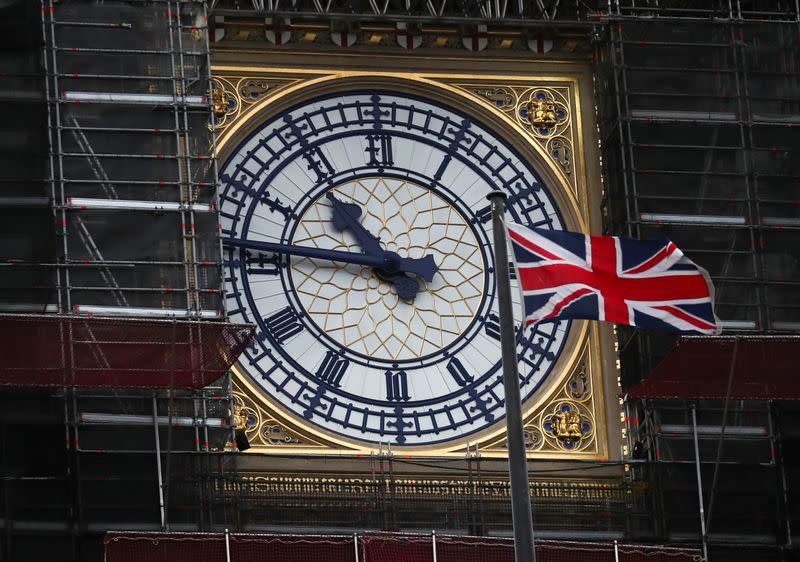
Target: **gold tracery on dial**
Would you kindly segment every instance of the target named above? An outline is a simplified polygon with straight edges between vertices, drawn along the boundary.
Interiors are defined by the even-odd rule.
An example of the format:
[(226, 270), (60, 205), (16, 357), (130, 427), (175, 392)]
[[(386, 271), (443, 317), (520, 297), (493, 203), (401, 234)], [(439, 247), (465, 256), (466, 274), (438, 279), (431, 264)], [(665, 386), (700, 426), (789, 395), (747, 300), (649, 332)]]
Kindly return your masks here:
[[(332, 189), (340, 199), (357, 203), (365, 211), (359, 220), (370, 232), (379, 237), (384, 248), (396, 252), (403, 257), (420, 258), (432, 253), (440, 270), (430, 284), (418, 278), (422, 288), (412, 303), (400, 301), (393, 286), (378, 279), (369, 268), (306, 258), (292, 259), (291, 274), (297, 295), (308, 316), (325, 332), (342, 346), (377, 359), (392, 360), (412, 359), (438, 351), (452, 342), (469, 326), (480, 304), (485, 285), (485, 264), (476, 235), (461, 214), (435, 193), (410, 181), (388, 178), (375, 177), (349, 181)], [(308, 208), (298, 222), (292, 243), (328, 249), (358, 252), (361, 248), (349, 232), (336, 232), (331, 223), (332, 210), (327, 198), (320, 196)]]

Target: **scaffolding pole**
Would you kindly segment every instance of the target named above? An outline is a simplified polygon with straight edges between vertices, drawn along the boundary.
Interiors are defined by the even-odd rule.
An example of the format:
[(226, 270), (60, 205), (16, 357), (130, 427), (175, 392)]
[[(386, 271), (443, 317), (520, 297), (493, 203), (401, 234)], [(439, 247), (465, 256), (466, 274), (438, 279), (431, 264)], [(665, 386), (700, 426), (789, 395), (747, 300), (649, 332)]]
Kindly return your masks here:
[(708, 553), (707, 536), (705, 520), (703, 492), (700, 455), (697, 429), (696, 404), (693, 403), (691, 408), (693, 435), (695, 458), (696, 478), (698, 494), (698, 506), (703, 559), (708, 562)]

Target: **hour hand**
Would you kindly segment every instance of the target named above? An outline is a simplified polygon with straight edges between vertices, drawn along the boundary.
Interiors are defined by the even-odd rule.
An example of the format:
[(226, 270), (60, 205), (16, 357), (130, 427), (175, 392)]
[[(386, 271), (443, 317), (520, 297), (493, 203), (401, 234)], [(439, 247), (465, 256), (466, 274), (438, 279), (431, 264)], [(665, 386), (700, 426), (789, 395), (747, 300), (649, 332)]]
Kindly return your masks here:
[(438, 268), (435, 263), (433, 255), (429, 254), (424, 257), (419, 259), (405, 258), (400, 258), (400, 269), (405, 272), (418, 275), (427, 281), (432, 282), (435, 274), (438, 272)]
[(333, 209), (333, 217), (332, 221), (334, 226), (337, 230), (349, 230), (356, 238), (363, 252), (372, 255), (378, 255), (383, 253), (379, 238), (371, 234), (361, 223), (359, 219), (363, 211), (359, 205), (342, 201), (336, 198), (332, 192), (328, 192), (327, 197), (331, 202)]

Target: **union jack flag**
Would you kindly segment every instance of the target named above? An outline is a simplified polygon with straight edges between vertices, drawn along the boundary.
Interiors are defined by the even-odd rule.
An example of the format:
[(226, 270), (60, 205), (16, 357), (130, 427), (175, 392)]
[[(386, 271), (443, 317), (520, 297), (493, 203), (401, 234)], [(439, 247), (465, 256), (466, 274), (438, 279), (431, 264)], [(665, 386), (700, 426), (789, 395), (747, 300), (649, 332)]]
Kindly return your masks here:
[(521, 291), (526, 326), (550, 318), (574, 318), (602, 320), (644, 328), (686, 333), (714, 334), (719, 332), (718, 323), (713, 310), (713, 286), (706, 272), (691, 261), (670, 241), (643, 241), (620, 237), (589, 236), (578, 233), (531, 228), (511, 223), (507, 227), (511, 239), (517, 274)]

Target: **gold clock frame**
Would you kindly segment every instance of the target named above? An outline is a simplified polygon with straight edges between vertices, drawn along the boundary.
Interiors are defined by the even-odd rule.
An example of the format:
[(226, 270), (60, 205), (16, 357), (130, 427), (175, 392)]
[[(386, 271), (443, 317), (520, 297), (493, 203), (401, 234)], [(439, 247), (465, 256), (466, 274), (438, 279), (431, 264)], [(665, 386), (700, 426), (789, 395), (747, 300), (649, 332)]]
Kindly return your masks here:
[[(351, 54), (320, 64), (320, 52), (248, 50), (216, 52), (212, 68), (218, 156), (222, 161), (239, 142), (269, 117), (305, 99), (350, 89), (396, 89), (433, 98), (470, 114), (480, 113), (480, 120), (499, 133), (507, 133), (505, 140), (534, 162), (565, 216), (569, 228), (586, 232), (599, 231), (601, 184), (589, 65), (572, 61), (533, 62), (517, 59), (468, 59), (463, 57), (387, 56), (373, 53)], [(609, 327), (595, 322), (581, 322), (571, 331), (562, 354), (547, 381), (523, 407), (525, 431), (530, 458), (602, 460), (617, 458), (621, 447), (615, 341)], [(253, 453), (331, 454), (360, 456), (387, 451), (385, 446), (345, 439), (302, 421), (265, 395), (238, 367), (234, 367), (234, 407), (237, 424), (247, 433)], [(392, 447), (393, 454), (432, 457), (460, 457), (477, 447), (483, 457), (506, 457), (503, 421), (464, 440), (428, 447)], [(263, 64), (268, 55), (271, 65)]]

